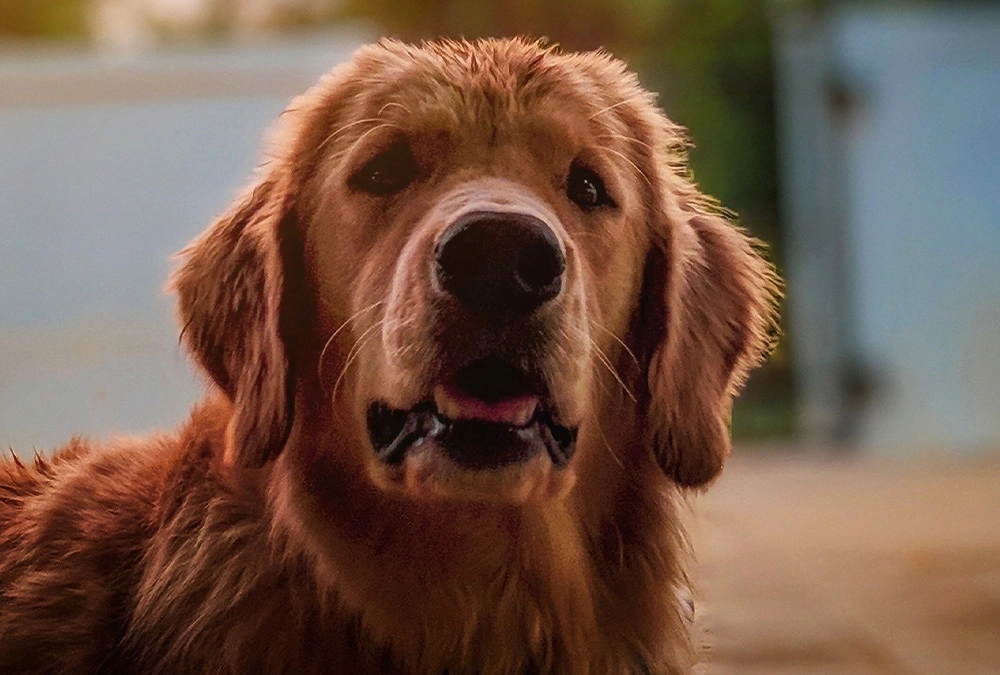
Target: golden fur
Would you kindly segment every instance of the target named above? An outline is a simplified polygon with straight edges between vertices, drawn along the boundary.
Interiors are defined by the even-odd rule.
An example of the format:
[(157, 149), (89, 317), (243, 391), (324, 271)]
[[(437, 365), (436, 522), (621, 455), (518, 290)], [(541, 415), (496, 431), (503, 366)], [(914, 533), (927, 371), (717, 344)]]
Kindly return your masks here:
[[(675, 506), (683, 489), (705, 485), (717, 475), (730, 448), (728, 426), (732, 397), (770, 347), (778, 280), (748, 237), (690, 182), (685, 165), (683, 136), (620, 62), (603, 53), (564, 53), (520, 39), (409, 45), (386, 41), (362, 49), (289, 107), (256, 183), (186, 251), (174, 279), (184, 342), (213, 385), (176, 434), (99, 444), (75, 440), (46, 460), (0, 463), (0, 673), (234, 673), (621, 674), (686, 672), (692, 659), (684, 617), (682, 540)], [(434, 457), (387, 468), (375, 460), (365, 426), (365, 407), (376, 397), (403, 408), (415, 405), (448, 365), (466, 324), (439, 309), (427, 271), (431, 248), (455, 214), (483, 207), (530, 212), (549, 225), (567, 254), (561, 295), (538, 312), (533, 356), (552, 391), (553, 405), (579, 429), (575, 456), (563, 470), (542, 459), (497, 469), (463, 472)], [(411, 182), (385, 197), (353, 189), (351, 177), (388, 146), (403, 141), (415, 160)], [(567, 172), (576, 161), (600, 173), (615, 204), (587, 210), (567, 199)], [(520, 345), (525, 331), (498, 329), (491, 344)], [(370, 170), (364, 180), (394, 180)]]

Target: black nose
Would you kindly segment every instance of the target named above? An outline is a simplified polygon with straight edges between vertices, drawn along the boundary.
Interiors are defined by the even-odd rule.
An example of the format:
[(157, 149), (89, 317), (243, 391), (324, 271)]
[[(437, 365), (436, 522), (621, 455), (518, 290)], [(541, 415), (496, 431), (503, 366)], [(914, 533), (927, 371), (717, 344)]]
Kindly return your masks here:
[(491, 321), (509, 321), (532, 312), (559, 294), (566, 263), (564, 254), (552, 229), (539, 219), (526, 214), (493, 212), (473, 212), (461, 217), (445, 231), (435, 250), (435, 272), (442, 289), (454, 296), (467, 309)]

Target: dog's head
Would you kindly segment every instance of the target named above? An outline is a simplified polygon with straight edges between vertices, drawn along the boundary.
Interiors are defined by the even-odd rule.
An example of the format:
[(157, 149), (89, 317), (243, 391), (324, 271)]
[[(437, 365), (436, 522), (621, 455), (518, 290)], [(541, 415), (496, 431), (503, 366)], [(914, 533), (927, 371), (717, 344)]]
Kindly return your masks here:
[(582, 454), (605, 452), (612, 435), (618, 461), (655, 461), (681, 486), (700, 486), (715, 477), (729, 451), (728, 423), (732, 399), (748, 371), (765, 355), (773, 325), (778, 281), (751, 241), (686, 177), (683, 134), (656, 109), (651, 97), (621, 63), (602, 53), (568, 54), (517, 39), (475, 42), (442, 42), (415, 47), (387, 41), (362, 50), (289, 108), (284, 135), (255, 185), (189, 248), (174, 280), (187, 346), (234, 406), (227, 457), (238, 466), (261, 466), (281, 453), (297, 415), (318, 415), (331, 427), (355, 449), (375, 485), (410, 495), (461, 496), (518, 502), (565, 493)]

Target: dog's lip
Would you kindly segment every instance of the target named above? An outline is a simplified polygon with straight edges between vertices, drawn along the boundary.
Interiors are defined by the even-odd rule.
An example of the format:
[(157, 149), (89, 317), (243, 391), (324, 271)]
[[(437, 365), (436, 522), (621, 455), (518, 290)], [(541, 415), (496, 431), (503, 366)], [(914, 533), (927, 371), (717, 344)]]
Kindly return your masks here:
[(467, 420), (474, 420), (507, 425), (514, 427), (524, 427), (532, 421), (539, 407), (541, 400), (539, 396), (529, 393), (520, 393), (495, 400), (487, 400), (469, 394), (453, 383), (441, 383), (434, 387), (433, 398), (437, 413), (441, 416), (452, 421)]
[(457, 468), (465, 470), (486, 470), (521, 464), (541, 455), (548, 455), (556, 469), (566, 467), (575, 449), (576, 430), (561, 423), (545, 382), (531, 371), (498, 356), (489, 356), (471, 362), (447, 374), (431, 387), (426, 399), (408, 409), (394, 408), (384, 400), (376, 400), (370, 403), (367, 413), (368, 430), (376, 456), (386, 466), (401, 466), (409, 454), (438, 455)]
[[(452, 419), (442, 414), (431, 399), (407, 410), (394, 408), (382, 401), (375, 400), (368, 407), (367, 426), (375, 454), (382, 464), (389, 466), (401, 466), (411, 451), (423, 452), (430, 448), (447, 455), (458, 468), (474, 470), (493, 469), (525, 462), (540, 454), (546, 454), (555, 468), (566, 468), (575, 451), (577, 429), (559, 424), (543, 402), (536, 402), (531, 419), (521, 425), (476, 418)], [(522, 415), (528, 404), (522, 402), (517, 413)]]

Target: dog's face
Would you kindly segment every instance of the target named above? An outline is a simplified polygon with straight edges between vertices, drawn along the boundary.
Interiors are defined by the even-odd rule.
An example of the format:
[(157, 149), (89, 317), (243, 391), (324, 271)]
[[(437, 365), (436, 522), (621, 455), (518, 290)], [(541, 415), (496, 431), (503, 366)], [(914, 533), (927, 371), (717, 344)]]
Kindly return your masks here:
[(612, 454), (618, 463), (653, 461), (680, 485), (700, 485), (716, 475), (728, 450), (728, 415), (732, 395), (767, 347), (775, 290), (774, 276), (743, 234), (729, 225), (683, 176), (681, 137), (617, 60), (598, 54), (560, 54), (522, 41), (439, 43), (415, 49), (392, 42), (365, 49), (292, 106), (290, 132), (255, 188), (191, 247), (176, 279), (187, 340), (197, 358), (235, 405), (229, 458), (236, 463), (259, 465), (280, 452), (299, 409), (321, 405), (349, 442), (335, 452), (353, 452), (375, 486), (416, 498), (468, 498), (515, 502), (565, 495), (588, 453)]
[(620, 351), (610, 335), (623, 333), (641, 285), (642, 255), (649, 244), (641, 206), (643, 185), (629, 159), (629, 137), (599, 110), (605, 104), (563, 81), (571, 72), (546, 72), (542, 60), (503, 64), (493, 58), (476, 65), (467, 55), (419, 53), (417, 59), (404, 52), (382, 56), (370, 66), (394, 74), (370, 91), (333, 135), (319, 172), (327, 177), (307, 235), (308, 267), (314, 270), (322, 298), (343, 295), (343, 277), (325, 270), (349, 270), (348, 293), (334, 305), (348, 313), (328, 316), (325, 325), (333, 333), (347, 320), (351, 330), (335, 348), (338, 353), (354, 351), (350, 372), (326, 366), (330, 391), (347, 402), (356, 418), (365, 419), (373, 446), (371, 472), (378, 483), (412, 492), (514, 499), (557, 494), (570, 484), (577, 434), (592, 405), (599, 357)]

